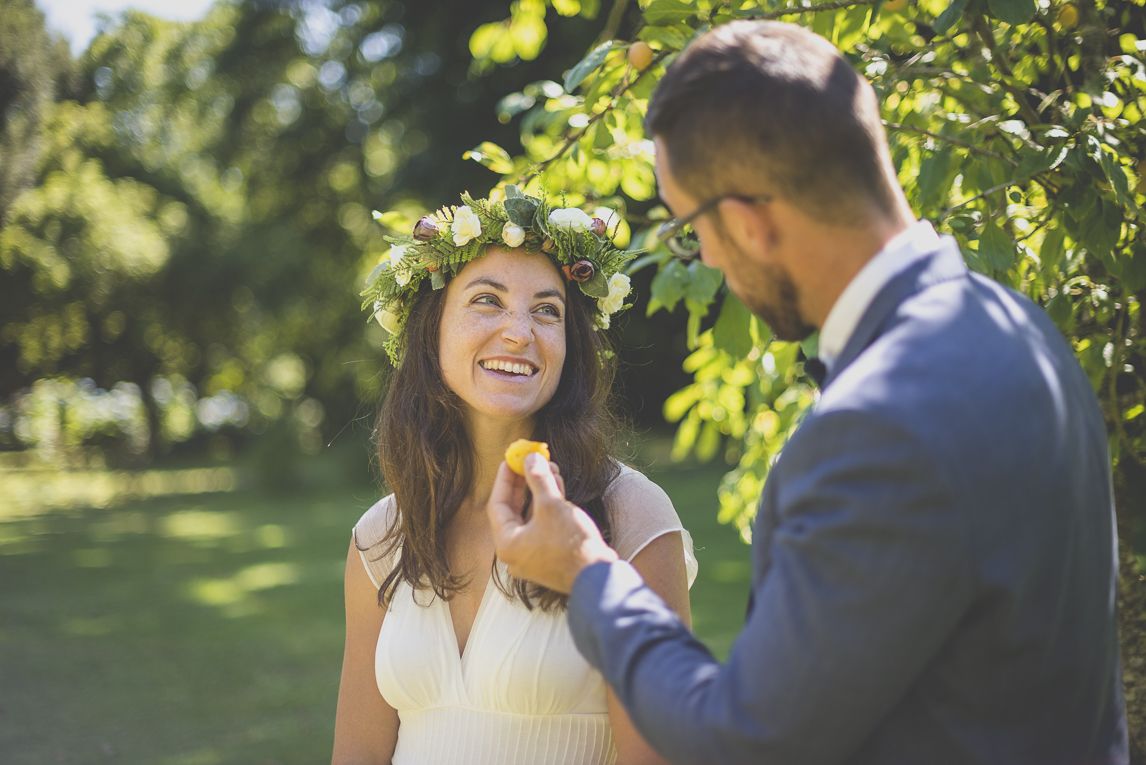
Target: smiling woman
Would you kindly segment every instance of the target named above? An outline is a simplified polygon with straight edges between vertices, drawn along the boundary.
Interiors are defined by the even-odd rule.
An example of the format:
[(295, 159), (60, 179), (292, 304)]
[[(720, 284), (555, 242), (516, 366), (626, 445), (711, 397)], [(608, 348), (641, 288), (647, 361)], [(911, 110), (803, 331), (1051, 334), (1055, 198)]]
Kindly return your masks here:
[(467, 264), (446, 289), (439, 345), (442, 374), (446, 385), (462, 400), (471, 432), (491, 433), (503, 417), (507, 427), (525, 432), (509, 437), (506, 442), (531, 435), (530, 417), (552, 398), (562, 373), (566, 350), (565, 331), (566, 296), (564, 278), (545, 254), (491, 247), (485, 256)]
[(630, 254), (618, 252), (581, 210), (549, 211), (539, 199), (517, 197), (521, 202), (494, 203), (467, 199), (467, 206), (417, 224), (413, 239), (396, 240), (382, 275), (368, 291), (368, 307), (391, 316), (395, 367), (379, 418), (376, 441), (382, 474), (393, 494), (372, 507), (355, 527), (346, 573), (347, 638), (336, 728), (334, 762), (453, 763), (593, 763), (661, 761), (636, 732), (602, 679), (577, 652), (566, 624), (564, 595), (510, 576), (496, 558), (484, 508), (507, 446), (520, 438), (548, 442), (561, 469), (566, 497), (586, 510), (617, 550), (688, 620), (688, 587), (696, 573), (690, 540), (663, 490), (612, 457), (616, 422), (611, 406), (612, 363), (600, 317), (620, 309), (628, 285), (609, 286)]

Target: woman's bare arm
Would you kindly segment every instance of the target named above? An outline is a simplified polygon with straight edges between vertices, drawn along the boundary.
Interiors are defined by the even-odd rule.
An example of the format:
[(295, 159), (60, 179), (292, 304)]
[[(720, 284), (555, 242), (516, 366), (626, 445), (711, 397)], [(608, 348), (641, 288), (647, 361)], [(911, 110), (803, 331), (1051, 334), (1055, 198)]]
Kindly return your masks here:
[(346, 639), (338, 700), (332, 765), (389, 765), (396, 745), (399, 723), (397, 712), (382, 697), (377, 686), (374, 667), (376, 646), (385, 611), (377, 602), (378, 592), (368, 575), (352, 538), (348, 554), (345, 579)]
[[(669, 532), (655, 539), (647, 545), (633, 558), (632, 563), (649, 587), (657, 593), (677, 614), (686, 626), (691, 627), (691, 619), (682, 535), (678, 532)], [(668, 762), (650, 747), (633, 725), (627, 713), (610, 688), (607, 693), (609, 717), (618, 754), (617, 765), (658, 765)]]

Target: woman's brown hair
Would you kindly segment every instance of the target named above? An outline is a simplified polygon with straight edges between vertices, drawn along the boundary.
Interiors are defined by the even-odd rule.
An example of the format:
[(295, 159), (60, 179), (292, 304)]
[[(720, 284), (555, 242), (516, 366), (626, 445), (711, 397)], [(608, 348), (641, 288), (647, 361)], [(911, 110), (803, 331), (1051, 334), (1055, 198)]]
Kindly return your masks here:
[[(439, 358), (439, 335), (446, 290), (427, 290), (418, 297), (405, 326), (404, 358), (391, 377), (378, 419), (375, 440), (382, 477), (394, 496), (397, 509), (387, 533), (376, 546), (384, 557), (399, 550), (395, 566), (379, 587), (379, 603), (388, 605), (399, 582), (408, 582), (415, 591), (427, 589), (446, 600), (468, 583), (449, 570), (446, 552), (446, 530), (474, 481), (473, 451), (465, 425), (461, 400), (443, 381)], [(567, 289), (565, 316), (566, 353), (560, 382), (551, 400), (536, 414), (533, 438), (553, 446), (553, 459), (560, 464), (568, 500), (585, 509), (609, 541), (611, 530), (602, 495), (620, 469), (612, 454), (617, 421), (610, 405), (614, 369), (612, 355), (601, 332), (595, 330), (588, 300), (579, 289)], [(568, 597), (524, 580), (505, 582), (493, 571), (496, 584), (507, 596), (520, 598), (527, 608), (562, 609)]]

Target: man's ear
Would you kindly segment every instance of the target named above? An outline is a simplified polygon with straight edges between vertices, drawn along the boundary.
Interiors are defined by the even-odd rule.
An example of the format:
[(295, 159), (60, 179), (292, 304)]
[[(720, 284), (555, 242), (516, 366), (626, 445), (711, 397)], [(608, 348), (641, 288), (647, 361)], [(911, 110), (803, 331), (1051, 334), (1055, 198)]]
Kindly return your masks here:
[(741, 252), (754, 260), (767, 261), (769, 250), (773, 247), (776, 233), (774, 220), (769, 210), (770, 204), (756, 204), (732, 197), (723, 199), (719, 206), (720, 221), (724, 234)]

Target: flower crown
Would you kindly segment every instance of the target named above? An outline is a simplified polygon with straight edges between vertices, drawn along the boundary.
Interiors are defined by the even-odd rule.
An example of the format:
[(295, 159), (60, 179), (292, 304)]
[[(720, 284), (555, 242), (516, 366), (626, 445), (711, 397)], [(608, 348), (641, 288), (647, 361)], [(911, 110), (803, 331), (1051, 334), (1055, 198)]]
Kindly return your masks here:
[[(367, 280), (363, 305), (389, 334), (384, 346), (395, 367), (401, 362), (403, 327), (426, 279), (434, 290), (440, 289), (469, 262), (485, 254), (487, 245), (495, 244), (547, 254), (571, 283), (577, 283), (584, 295), (596, 299), (595, 320), (597, 327), (608, 328), (611, 315), (630, 306), (623, 303), (630, 290), (630, 279), (621, 271), (640, 251), (616, 249), (607, 233), (607, 223), (576, 208), (552, 208), (545, 200), (523, 194), (516, 186), (507, 186), (505, 200), (474, 200), (467, 192), (461, 195), (463, 206), (445, 207), (417, 222), (410, 237), (383, 237), (392, 245), (386, 258), (373, 270)], [(375, 220), (383, 216), (374, 211)]]

